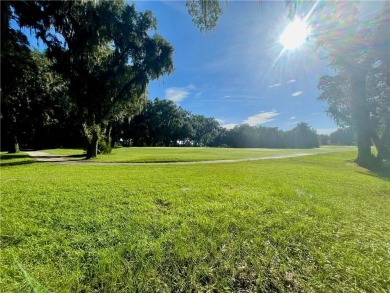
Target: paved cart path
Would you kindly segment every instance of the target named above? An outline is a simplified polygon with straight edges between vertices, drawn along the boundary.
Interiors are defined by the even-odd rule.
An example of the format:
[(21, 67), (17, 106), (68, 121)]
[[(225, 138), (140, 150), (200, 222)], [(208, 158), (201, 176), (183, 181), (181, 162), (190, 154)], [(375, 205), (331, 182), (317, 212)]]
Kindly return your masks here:
[(254, 161), (274, 159), (279, 159), (299, 157), (306, 156), (322, 154), (330, 153), (330, 151), (322, 152), (299, 153), (293, 154), (277, 155), (273, 155), (260, 157), (250, 158), (236, 159), (216, 160), (184, 162), (146, 162), (142, 163), (132, 162), (97, 162), (86, 160), (83, 158), (78, 158), (73, 156), (61, 155), (56, 155), (47, 153), (40, 151), (25, 151), (29, 156), (33, 158), (38, 162), (48, 162), (61, 164), (84, 165), (147, 165), (179, 165), (200, 164), (223, 163), (232, 163), (239, 162)]

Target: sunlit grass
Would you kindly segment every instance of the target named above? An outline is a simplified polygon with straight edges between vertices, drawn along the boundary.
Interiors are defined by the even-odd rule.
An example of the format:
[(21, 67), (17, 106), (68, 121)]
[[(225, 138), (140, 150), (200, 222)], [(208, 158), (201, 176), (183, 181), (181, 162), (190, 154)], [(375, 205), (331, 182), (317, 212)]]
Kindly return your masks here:
[(62, 149), (46, 149), (41, 151), (46, 152), (50, 154), (57, 155), (63, 155), (72, 156), (81, 155), (85, 154), (85, 151), (81, 149), (66, 149), (60, 148)]
[[(353, 164), (356, 153), (352, 151), (338, 154), (327, 154), (289, 159), (225, 164), (126, 166), (60, 165), (48, 163), (1, 166), (1, 287), (4, 292), (52, 291), (57, 292), (204, 292), (208, 291), (227, 292), (251, 291), (256, 292), (385, 292), (389, 290), (390, 278), (389, 255), (390, 223), (390, 181)], [(7, 162), (6, 155), (0, 158)]]
[[(107, 155), (100, 155), (92, 161), (105, 162), (178, 162), (199, 161), (222, 160), (232, 160), (239, 159), (258, 158), (268, 156), (276, 156), (293, 154), (326, 152), (345, 151), (356, 149), (353, 147), (348, 147), (330, 146), (314, 149), (274, 149), (238, 148), (205, 148), (183, 147), (172, 147), (168, 148), (164, 147), (145, 147), (141, 148), (137, 147), (125, 148), (117, 148), (113, 149), (111, 154)], [(44, 150), (44, 151), (52, 154), (75, 155), (82, 154), (83, 150), (65, 149), (57, 149), (53, 150)]]

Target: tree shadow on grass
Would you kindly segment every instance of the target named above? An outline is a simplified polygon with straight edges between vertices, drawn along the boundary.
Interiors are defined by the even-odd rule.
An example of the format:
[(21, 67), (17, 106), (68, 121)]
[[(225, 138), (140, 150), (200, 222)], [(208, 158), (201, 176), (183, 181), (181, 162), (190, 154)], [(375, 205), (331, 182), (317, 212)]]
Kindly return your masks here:
[(35, 161), (31, 159), (28, 155), (22, 154), (0, 154), (0, 165), (1, 167), (14, 166), (31, 164), (35, 162)]
[(390, 180), (390, 161), (386, 161), (388, 162), (385, 162), (380, 166), (374, 168), (370, 168), (369, 170), (378, 176), (383, 178), (386, 179)]
[(19, 154), (0, 154), (0, 161), (3, 162), (1, 161), (6, 161), (14, 159), (20, 159), (31, 158), (27, 155)]
[(35, 163), (35, 161), (33, 160), (14, 161), (9, 162), (8, 160), (8, 162), (4, 162), (3, 158), (1, 161), (0, 159), (0, 167), (17, 166), (22, 165), (26, 165)]
[(85, 159), (86, 158), (86, 154), (79, 154), (75, 155), (69, 155), (66, 157), (75, 158), (84, 158)]
[[(35, 157), (31, 157), (26, 154), (0, 154), (0, 166), (3, 167), (25, 165), (36, 163), (49, 163), (66, 162), (86, 160), (86, 154), (68, 155), (64, 156), (64, 155), (39, 156)], [(47, 161), (39, 161), (43, 159), (47, 159)]]
[(390, 180), (390, 161), (384, 161), (382, 164), (378, 165), (371, 166), (367, 168), (366, 169), (370, 172), (368, 173), (367, 173), (359, 171), (359, 173), (376, 177), (378, 177), (385, 180)]
[(36, 163), (35, 161), (31, 160), (29, 161), (24, 161), (16, 162), (12, 162), (6, 163), (0, 162), (0, 166), (2, 167), (15, 166), (22, 165), (26, 165)]

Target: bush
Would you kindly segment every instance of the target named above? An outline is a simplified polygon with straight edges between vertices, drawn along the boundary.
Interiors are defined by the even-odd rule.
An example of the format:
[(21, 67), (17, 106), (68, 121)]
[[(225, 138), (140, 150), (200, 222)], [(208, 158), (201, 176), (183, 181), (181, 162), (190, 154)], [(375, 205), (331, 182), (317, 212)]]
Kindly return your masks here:
[(101, 140), (99, 143), (98, 148), (98, 152), (101, 154), (111, 154), (112, 150), (111, 139), (107, 140)]

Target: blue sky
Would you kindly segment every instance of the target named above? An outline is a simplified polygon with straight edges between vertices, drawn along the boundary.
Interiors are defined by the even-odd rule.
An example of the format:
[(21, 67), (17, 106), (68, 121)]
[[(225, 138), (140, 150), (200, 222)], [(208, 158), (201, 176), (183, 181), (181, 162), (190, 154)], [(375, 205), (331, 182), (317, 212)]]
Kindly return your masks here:
[[(320, 51), (316, 51), (311, 38), (296, 50), (286, 51), (278, 40), (289, 23), (285, 1), (221, 1), (223, 12), (215, 30), (203, 34), (193, 25), (184, 1), (155, 1), (139, 0), (134, 2), (138, 11), (151, 10), (158, 21), (157, 33), (161, 35), (173, 45), (175, 71), (170, 75), (151, 82), (149, 89), (149, 98), (171, 99), (185, 109), (194, 113), (216, 118), (223, 127), (230, 128), (243, 123), (279, 128), (285, 130), (293, 128), (300, 122), (306, 122), (320, 133), (330, 134), (338, 127), (326, 113), (326, 103), (316, 100), (320, 93), (316, 86), (321, 76), (334, 74)], [(361, 1), (362, 18), (373, 18), (384, 3), (380, 1)], [(305, 2), (308, 6), (315, 2)], [(32, 44), (39, 42), (33, 38)]]
[(151, 83), (149, 90), (149, 98), (171, 99), (184, 108), (194, 113), (213, 117), (219, 120), (222, 126), (230, 127), (243, 123), (279, 128), (284, 130), (293, 128), (298, 122), (307, 122), (320, 133), (329, 133), (338, 128), (325, 113), (326, 104), (317, 100), (320, 93), (317, 89), (317, 84), (321, 76), (332, 73), (310, 41), (298, 49), (286, 52), (280, 56), (283, 47), (279, 42), (279, 38), (288, 24), (287, 11), (283, 1), (273, 2), (264, 1), (260, 6), (259, 1), (238, 2), (229, 1), (227, 6), (223, 3), (223, 13), (215, 30), (203, 34), (194, 26), (183, 1), (135, 1), (138, 10), (150, 9), (158, 20), (158, 33), (168, 40), (173, 45), (175, 70), (173, 74)]

